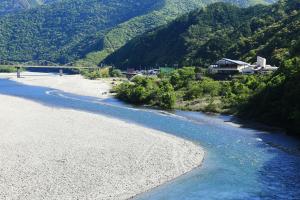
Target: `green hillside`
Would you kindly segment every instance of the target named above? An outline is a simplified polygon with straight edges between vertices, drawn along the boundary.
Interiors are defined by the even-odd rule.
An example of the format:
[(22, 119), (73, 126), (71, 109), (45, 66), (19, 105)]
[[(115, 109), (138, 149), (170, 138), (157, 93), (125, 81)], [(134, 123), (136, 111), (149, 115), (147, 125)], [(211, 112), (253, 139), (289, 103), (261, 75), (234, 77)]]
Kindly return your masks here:
[[(58, 3), (40, 7), (12, 15), (4, 16), (0, 18), (0, 29), (3, 30), (0, 34), (0, 55), (1, 59), (18, 61), (39, 60), (50, 60), (56, 62), (66, 63), (87, 56), (84, 62), (98, 63), (109, 54), (123, 45), (132, 38), (156, 27), (167, 23), (182, 14), (215, 1), (207, 0), (188, 0), (184, 1), (176, 0), (140, 0), (136, 1), (130, 0), (112, 0), (108, 1), (100, 0), (69, 0)], [(239, 0), (230, 0), (230, 2), (243, 6), (248, 6), (257, 1)], [(265, 3), (271, 0), (262, 2)]]
[[(221, 81), (212, 79), (210, 75), (203, 72), (203, 68), (196, 67), (184, 67), (176, 70), (169, 74), (161, 74), (157, 77), (138, 76), (131, 82), (126, 82), (116, 87), (117, 97), (130, 103), (154, 105), (163, 108), (191, 109), (212, 112), (222, 112), (236, 114), (242, 118), (259, 122), (284, 129), (288, 134), (300, 136), (300, 130), (299, 125), (300, 115), (300, 0), (287, 0), (271, 6), (256, 6), (251, 8), (243, 9), (223, 3), (214, 4), (205, 9), (194, 12), (177, 20), (166, 26), (137, 38), (108, 58), (120, 58), (125, 48), (133, 55), (138, 54), (138, 56), (128, 57), (123, 66), (131, 62), (131, 67), (135, 66), (134, 61), (149, 58), (146, 63), (154, 63), (152, 59), (163, 59), (170, 62), (178, 56), (178, 61), (184, 65), (187, 58), (202, 66), (211, 62), (218, 57), (228, 56), (253, 62), (257, 54), (265, 56), (280, 68), (273, 74), (236, 75), (229, 80)], [(202, 78), (198, 80), (196, 74), (202, 72)], [(215, 35), (208, 34), (214, 28)], [(152, 46), (150, 42), (154, 42), (158, 47)]]
[(93, 49), (102, 47), (98, 42), (106, 31), (132, 18), (154, 10), (162, 6), (161, 0), (112, 0), (108, 1), (96, 0), (78, 0), (76, 1), (67, 1), (63, 3), (52, 4), (12, 15), (4, 16), (0, 18), (0, 33), (0, 55), (1, 59), (22, 61), (31, 60), (50, 60), (63, 63), (68, 62)]
[(178, 64), (182, 66), (187, 65), (208, 66), (223, 57), (227, 56), (234, 59), (243, 59), (246, 61), (254, 61), (257, 54), (266, 57), (274, 64), (278, 65), (281, 58), (288, 50), (291, 45), (299, 36), (299, 12), (297, 12), (297, 5), (289, 5), (283, 2), (270, 6), (264, 6), (260, 5), (248, 8), (239, 8), (232, 5), (221, 3), (213, 4), (204, 9), (200, 9), (177, 19), (168, 25), (160, 27), (141, 36), (134, 39), (119, 50), (107, 58), (104, 62), (112, 63), (121, 68), (131, 67), (163, 65), (167, 64), (169, 65)]
[[(105, 36), (102, 41), (103, 45), (103, 49), (100, 51), (93, 52), (87, 55), (84, 60), (80, 63), (89, 65), (94, 64), (98, 64), (107, 56), (113, 52), (121, 47), (133, 38), (145, 32), (166, 24), (182, 14), (187, 13), (197, 8), (219, 1), (220, 0), (206, 0), (202, 1), (196, 0), (188, 0), (184, 1), (180, 0), (165, 0), (165, 6), (160, 9), (141, 16), (136, 17), (119, 25), (108, 32)], [(244, 0), (242, 1), (232, 0), (224, 0), (224, 2), (228, 2), (239, 6), (244, 7), (251, 5), (260, 3), (265, 4), (275, 2), (271, 0), (253, 1)]]
[(272, 126), (281, 127), (285, 129), (290, 134), (296, 135), (300, 138), (300, 129), (299, 125), (300, 119), (300, 43), (298, 39), (298, 42), (293, 45), (294, 50), (295, 51), (291, 53), (290, 58), (285, 60), (281, 65), (281, 67), (277, 73), (275, 74), (265, 83), (266, 85), (262, 91), (256, 93), (248, 100), (246, 104), (242, 106), (238, 111), (238, 115), (243, 118), (250, 119), (264, 123)]
[(29, 9), (34, 8), (41, 5), (57, 2), (59, 2), (62, 0), (1, 0), (0, 5), (0, 16), (5, 14), (12, 13), (19, 11), (23, 11)]

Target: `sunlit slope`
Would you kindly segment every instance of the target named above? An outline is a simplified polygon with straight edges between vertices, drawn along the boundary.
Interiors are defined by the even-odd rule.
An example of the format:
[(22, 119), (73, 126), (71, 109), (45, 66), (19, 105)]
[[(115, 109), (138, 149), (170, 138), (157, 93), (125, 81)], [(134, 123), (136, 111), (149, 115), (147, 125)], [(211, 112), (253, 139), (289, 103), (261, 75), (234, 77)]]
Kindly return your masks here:
[(240, 8), (229, 4), (219, 3), (208, 6), (206, 9), (200, 9), (177, 19), (168, 25), (159, 28), (134, 39), (117, 51), (108, 57), (104, 62), (111, 63), (122, 68), (131, 67), (163, 65), (167, 64), (170, 65), (178, 64), (182, 66), (187, 65), (208, 66), (224, 56), (236, 59), (241, 59), (251, 62), (255, 61), (256, 54), (268, 58), (269, 62), (277, 65), (282, 57), (288, 52), (293, 43), (299, 39), (300, 29), (299, 12), (296, 4), (290, 3), (295, 1), (288, 1), (289, 3), (282, 2), (269, 6), (258, 6), (247, 8)]
[[(48, 60), (63, 63), (67, 63), (82, 58), (86, 58), (83, 63), (92, 64), (99, 64), (102, 59), (125, 44), (133, 38), (145, 32), (169, 22), (181, 15), (185, 13), (214, 2), (216, 0), (139, 0), (135, 1), (131, 0), (68, 0), (37, 7), (26, 11), (0, 17), (0, 55), (1, 59), (18, 61), (41, 60)], [(229, 0), (229, 2), (242, 6), (246, 6), (251, 5), (254, 1), (246, 0)], [(43, 2), (34, 0), (37, 6)], [(51, 3), (51, 1), (46, 1), (43, 3)]]
[(34, 8), (38, 6), (62, 1), (63, 0), (1, 0), (0, 5), (0, 15), (22, 11), (28, 10), (29, 9)]

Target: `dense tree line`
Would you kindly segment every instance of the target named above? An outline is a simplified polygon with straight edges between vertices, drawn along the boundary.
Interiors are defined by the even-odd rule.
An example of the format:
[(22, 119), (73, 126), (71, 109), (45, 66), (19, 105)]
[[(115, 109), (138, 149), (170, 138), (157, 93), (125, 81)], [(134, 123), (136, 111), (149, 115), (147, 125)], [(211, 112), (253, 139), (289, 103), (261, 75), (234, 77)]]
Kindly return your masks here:
[[(185, 67), (176, 70), (169, 74), (159, 74), (158, 78), (139, 76), (130, 82), (126, 82), (115, 88), (119, 98), (132, 103), (156, 105), (158, 104), (152, 102), (159, 102), (153, 92), (157, 90), (160, 87), (153, 87), (163, 84), (167, 85), (168, 92), (172, 93), (171, 97), (172, 102), (163, 107), (168, 109), (177, 108), (193, 110), (210, 111), (216, 112), (231, 113), (237, 112), (238, 108), (247, 103), (249, 97), (261, 91), (266, 87), (266, 83), (269, 78), (269, 75), (242, 75), (234, 77), (232, 80), (220, 81), (215, 80), (208, 74), (203, 74), (199, 80), (196, 75), (199, 74), (199, 68), (191, 67)], [(203, 102), (199, 104), (198, 100)]]
[(264, 123), (272, 126), (284, 128), (290, 134), (299, 136), (300, 132), (299, 124), (300, 118), (300, 57), (296, 56), (284, 62), (279, 71), (273, 74), (265, 75), (239, 75), (230, 80), (224, 81), (218, 81), (214, 80), (208, 76), (203, 76), (200, 81), (195, 77), (199, 69), (192, 67), (185, 67), (177, 70), (168, 75), (160, 74), (158, 78), (138, 76), (131, 81), (120, 84), (115, 89), (118, 98), (127, 102), (140, 105), (145, 105), (158, 106), (164, 109), (181, 109), (199, 111), (235, 114), (243, 118)]
[(254, 61), (257, 54), (267, 58), (274, 64), (278, 65), (283, 56), (288, 53), (290, 47), (295, 41), (299, 40), (299, 32), (300, 28), (299, 19), (299, 2), (295, 0), (281, 1), (273, 5), (267, 6), (260, 5), (247, 8), (239, 8), (233, 5), (222, 3), (218, 3), (210, 5), (206, 8), (200, 9), (183, 16), (165, 26), (160, 27), (132, 40), (123, 47), (108, 57), (105, 62), (112, 63), (121, 68), (145, 66), (160, 66), (178, 64), (181, 66), (191, 65), (204, 67), (208, 66), (223, 57), (229, 57), (233, 59), (242, 59), (249, 62)]

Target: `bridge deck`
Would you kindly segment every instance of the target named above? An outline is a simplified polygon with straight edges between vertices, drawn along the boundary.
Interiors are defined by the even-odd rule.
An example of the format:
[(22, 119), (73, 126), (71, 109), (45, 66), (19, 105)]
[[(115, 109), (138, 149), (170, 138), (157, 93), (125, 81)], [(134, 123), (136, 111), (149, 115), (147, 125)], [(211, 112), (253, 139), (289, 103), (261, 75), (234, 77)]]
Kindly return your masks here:
[(0, 65), (1, 68), (1, 66), (6, 67), (11, 67), (26, 68), (42, 68), (46, 69), (44, 68), (55, 69), (98, 69), (101, 67), (84, 67), (68, 66), (39, 66), (23, 65)]
[(75, 67), (71, 66), (18, 66), (16, 67), (27, 68), (42, 68), (57, 69), (99, 69), (99, 67), (77, 67), (73, 66)]

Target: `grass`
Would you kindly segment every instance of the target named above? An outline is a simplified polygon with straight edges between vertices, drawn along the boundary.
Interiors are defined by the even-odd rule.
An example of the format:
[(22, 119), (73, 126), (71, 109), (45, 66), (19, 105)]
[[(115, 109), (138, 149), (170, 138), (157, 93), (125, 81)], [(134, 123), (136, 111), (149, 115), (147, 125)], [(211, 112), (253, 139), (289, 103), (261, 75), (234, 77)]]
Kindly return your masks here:
[(14, 66), (10, 66), (4, 65), (6, 66), (0, 65), (0, 73), (10, 73), (18, 71), (16, 70), (18, 69)]
[(178, 98), (179, 94), (177, 97), (177, 100), (174, 108), (179, 110), (194, 111), (198, 111), (210, 113), (217, 113), (228, 114), (232, 114), (233, 112), (232, 110), (228, 109), (222, 100), (222, 97), (220, 96), (212, 97), (208, 95), (207, 95), (203, 97), (192, 100), (183, 100), (183, 98)]

